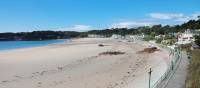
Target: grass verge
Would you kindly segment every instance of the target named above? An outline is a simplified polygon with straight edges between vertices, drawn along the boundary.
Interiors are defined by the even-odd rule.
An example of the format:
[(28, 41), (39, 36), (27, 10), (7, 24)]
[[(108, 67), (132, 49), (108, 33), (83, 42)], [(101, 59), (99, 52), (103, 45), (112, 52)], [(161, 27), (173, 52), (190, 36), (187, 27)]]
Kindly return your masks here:
[(190, 62), (188, 70), (188, 76), (187, 83), (186, 84), (187, 88), (200, 88), (200, 50), (193, 50), (191, 54), (192, 58), (191, 57)]

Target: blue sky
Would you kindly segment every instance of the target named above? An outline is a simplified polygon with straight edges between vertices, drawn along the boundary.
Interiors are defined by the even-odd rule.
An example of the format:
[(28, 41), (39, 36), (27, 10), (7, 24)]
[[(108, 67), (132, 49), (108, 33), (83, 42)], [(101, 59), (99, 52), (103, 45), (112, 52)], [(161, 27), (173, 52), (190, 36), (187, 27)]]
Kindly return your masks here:
[(165, 24), (163, 25), (170, 24), (170, 25), (179, 24), (185, 22), (191, 19), (196, 19), (195, 15), (196, 16), (200, 14), (200, 5), (199, 7), (200, 0), (0, 0), (0, 32), (17, 32), (24, 31), (24, 32), (36, 30), (63, 30), (82, 31), (96, 29), (110, 28), (121, 27), (135, 27), (144, 25)]

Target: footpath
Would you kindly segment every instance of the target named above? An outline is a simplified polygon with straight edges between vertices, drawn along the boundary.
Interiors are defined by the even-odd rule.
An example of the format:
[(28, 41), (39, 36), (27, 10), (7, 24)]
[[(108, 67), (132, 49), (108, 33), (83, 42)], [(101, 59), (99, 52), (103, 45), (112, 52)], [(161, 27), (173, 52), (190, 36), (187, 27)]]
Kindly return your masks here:
[(187, 57), (186, 52), (182, 52), (182, 57), (180, 61), (180, 63), (172, 76), (171, 78), (170, 76), (170, 80), (169, 78), (167, 85), (163, 88), (185, 88), (186, 79), (187, 75), (187, 72), (189, 61)]

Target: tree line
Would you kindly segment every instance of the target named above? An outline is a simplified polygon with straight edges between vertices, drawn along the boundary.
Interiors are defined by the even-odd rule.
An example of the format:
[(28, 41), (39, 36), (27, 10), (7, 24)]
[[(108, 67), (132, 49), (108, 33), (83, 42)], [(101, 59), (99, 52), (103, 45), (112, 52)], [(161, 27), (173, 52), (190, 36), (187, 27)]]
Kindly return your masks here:
[(187, 29), (195, 30), (200, 29), (200, 16), (198, 16), (198, 20), (190, 20), (187, 22), (180, 25), (172, 25), (174, 26), (166, 25), (164, 26), (160, 24), (158, 25), (153, 25), (152, 27), (148, 26), (139, 27), (135, 28), (115, 28), (100, 30), (93, 30), (87, 32), (90, 34), (95, 34), (102, 35), (111, 36), (113, 34), (118, 34), (122, 35), (131, 34), (139, 34), (143, 33), (147, 35), (158, 35), (162, 34), (163, 35), (171, 33), (183, 32)]
[(80, 32), (70, 31), (34, 31), (32, 32), (27, 32), (11, 33), (0, 33), (0, 41), (33, 41), (44, 40), (59, 39), (64, 39), (77, 37), (82, 35), (81, 34)]
[(122, 35), (133, 34), (139, 34), (143, 33), (147, 35), (151, 35), (154, 36), (162, 34), (165, 35), (165, 34), (181, 32), (185, 31), (187, 29), (191, 29), (193, 30), (200, 29), (200, 16), (198, 16), (198, 20), (191, 20), (187, 22), (180, 25), (172, 25), (174, 26), (166, 25), (164, 26), (160, 24), (158, 25), (154, 25), (150, 27), (151, 26), (143, 26), (135, 28), (114, 28), (99, 30), (93, 30), (85, 32), (67, 31), (38, 31), (28, 32), (10, 33), (0, 33), (0, 41), (13, 41), (15, 40), (28, 41), (43, 40), (58, 39), (74, 38), (81, 37), (87, 37), (88, 34), (92, 34), (103, 35), (107, 37), (113, 36), (111, 35), (114, 34), (118, 34)]

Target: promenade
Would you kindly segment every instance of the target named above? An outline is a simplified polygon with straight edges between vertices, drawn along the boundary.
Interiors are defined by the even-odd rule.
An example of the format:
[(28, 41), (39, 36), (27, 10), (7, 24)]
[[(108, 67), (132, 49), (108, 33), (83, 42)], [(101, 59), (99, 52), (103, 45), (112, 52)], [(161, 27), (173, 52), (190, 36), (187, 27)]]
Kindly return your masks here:
[(187, 75), (187, 70), (189, 62), (188, 58), (187, 57), (186, 52), (183, 52), (182, 57), (180, 61), (180, 64), (179, 65), (172, 76), (171, 79), (170, 78), (167, 84), (164, 88), (185, 88), (185, 84)]

